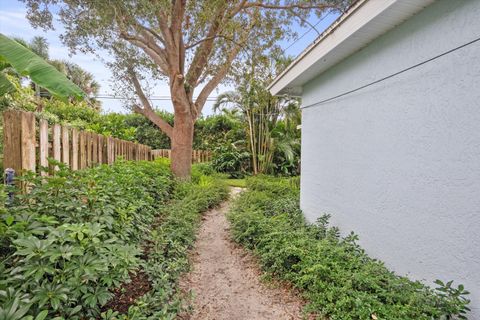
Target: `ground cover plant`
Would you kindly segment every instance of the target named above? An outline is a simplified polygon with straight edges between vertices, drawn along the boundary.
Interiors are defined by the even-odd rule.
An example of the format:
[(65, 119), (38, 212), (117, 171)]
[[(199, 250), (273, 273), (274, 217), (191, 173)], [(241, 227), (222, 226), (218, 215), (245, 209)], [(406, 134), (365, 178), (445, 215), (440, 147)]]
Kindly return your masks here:
[[(178, 273), (188, 267), (186, 249), (193, 241), (193, 230), (200, 216), (200, 212), (213, 205), (226, 195), (225, 187), (212, 178), (198, 174), (195, 183), (179, 183), (172, 179), (169, 167), (165, 161), (146, 162), (127, 162), (121, 161), (111, 166), (105, 165), (86, 170), (73, 172), (56, 163), (61, 168), (53, 177), (26, 176), (23, 181), (31, 191), (26, 194), (16, 194), (13, 200), (7, 200), (5, 190), (0, 190), (0, 320), (31, 319), (170, 319), (180, 305), (175, 295), (175, 283)], [(147, 286), (150, 291), (127, 306), (127, 316), (106, 307), (118, 305), (115, 289), (142, 275), (149, 282)]]
[(451, 282), (445, 283), (437, 280), (438, 289), (432, 289), (420, 282), (416, 282), (394, 274), (385, 267), (383, 263), (368, 257), (357, 243), (357, 236), (353, 234), (341, 238), (338, 228), (328, 226), (328, 216), (322, 216), (315, 225), (306, 223), (299, 207), (299, 194), (297, 181), (263, 177), (247, 179), (248, 190), (239, 197), (229, 215), (234, 239), (253, 251), (258, 257), (262, 267), (267, 274), (290, 282), (302, 291), (305, 297), (309, 301), (308, 310), (318, 314), (319, 318), (338, 319), (465, 319), (468, 301), (465, 296), (468, 292), (460, 285), (456, 288)]
[(152, 290), (139, 299), (136, 304), (131, 306), (126, 314), (122, 315), (112, 311), (102, 314), (103, 319), (131, 320), (156, 319), (174, 319), (186, 306), (181, 303), (185, 295), (179, 291), (177, 287), (179, 276), (189, 270), (188, 250), (192, 248), (195, 240), (196, 231), (201, 221), (201, 213), (218, 204), (228, 196), (228, 188), (222, 181), (211, 176), (207, 176), (202, 173), (202, 169), (192, 166), (192, 182), (182, 182), (176, 186), (171, 202), (161, 210), (160, 220), (148, 238), (148, 257), (142, 264), (144, 271), (152, 281)]

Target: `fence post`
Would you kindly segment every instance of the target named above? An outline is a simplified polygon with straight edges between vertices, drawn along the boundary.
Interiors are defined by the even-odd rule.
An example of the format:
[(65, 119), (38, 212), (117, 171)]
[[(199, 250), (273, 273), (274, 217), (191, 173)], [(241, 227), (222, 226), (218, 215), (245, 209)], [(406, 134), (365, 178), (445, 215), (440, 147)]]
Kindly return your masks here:
[(14, 110), (6, 110), (3, 115), (4, 121), (4, 169), (11, 168), (18, 174), (25, 170), (35, 171), (36, 163), (35, 159), (36, 159), (35, 149), (36, 145), (35, 140), (35, 117), (33, 113)]

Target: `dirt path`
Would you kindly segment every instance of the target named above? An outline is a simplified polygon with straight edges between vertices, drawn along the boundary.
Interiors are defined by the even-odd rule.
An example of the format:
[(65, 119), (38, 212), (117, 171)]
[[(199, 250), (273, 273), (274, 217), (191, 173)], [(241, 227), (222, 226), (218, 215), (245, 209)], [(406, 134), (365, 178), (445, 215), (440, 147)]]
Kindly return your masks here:
[[(228, 200), (219, 207), (208, 212), (204, 217), (204, 221), (199, 233), (193, 255), (193, 270), (181, 282), (181, 286), (185, 291), (192, 290), (194, 298), (192, 315), (183, 315), (181, 319), (218, 320), (302, 319), (302, 301), (288, 290), (280, 288), (269, 288), (259, 281), (260, 273), (258, 267), (252, 257), (230, 240), (229, 227), (225, 214), (229, 208)], [(240, 192), (241, 188), (232, 188), (233, 197)]]

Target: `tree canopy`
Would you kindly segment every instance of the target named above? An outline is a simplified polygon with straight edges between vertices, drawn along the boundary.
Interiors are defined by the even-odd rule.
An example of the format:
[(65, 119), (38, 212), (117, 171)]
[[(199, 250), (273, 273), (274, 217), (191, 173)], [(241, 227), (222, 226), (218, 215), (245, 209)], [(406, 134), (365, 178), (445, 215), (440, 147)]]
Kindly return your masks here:
[[(53, 11), (66, 29), (61, 39), (72, 51), (93, 52), (104, 49), (115, 59), (108, 62), (122, 86), (121, 92), (126, 94), (131, 108), (147, 117), (172, 139), (172, 167), (175, 173), (184, 176), (189, 174), (189, 158), (193, 136), (193, 124), (200, 115), (208, 97), (221, 82), (231, 79), (229, 71), (241, 66), (252, 51), (274, 54), (281, 51), (277, 41), (295, 35), (292, 24), (308, 25), (307, 19), (312, 15), (320, 16), (328, 10), (343, 10), (351, 0), (205, 0), (201, 1), (181, 0), (90, 1), (86, 0), (22, 0), (27, 4), (29, 21), (36, 27), (53, 28)], [(169, 83), (175, 114), (174, 127), (155, 113), (149, 101), (145, 82), (149, 79), (163, 79)], [(182, 162), (181, 168), (175, 168), (175, 162)]]

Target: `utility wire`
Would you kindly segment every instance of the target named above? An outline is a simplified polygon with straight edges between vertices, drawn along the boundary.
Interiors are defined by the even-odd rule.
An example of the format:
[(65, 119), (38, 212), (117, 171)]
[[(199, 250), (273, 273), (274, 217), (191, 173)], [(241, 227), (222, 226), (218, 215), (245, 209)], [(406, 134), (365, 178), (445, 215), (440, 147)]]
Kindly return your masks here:
[(332, 97), (319, 101), (300, 108), (305, 109), (317, 106), (331, 101), (350, 94), (371, 86), (389, 79), (408, 71), (416, 68), (449, 54), (473, 44), (480, 41), (480, 37), (471, 41), (440, 54), (428, 59), (414, 65), (392, 74), (364, 85), (352, 90), (350, 90)]
[[(100, 94), (95, 96), (90, 97), (88, 98), (101, 99), (122, 100), (125, 98), (109, 94)], [(149, 98), (149, 100), (153, 100), (166, 101), (171, 100), (171, 96), (153, 96)], [(42, 97), (51, 97), (50, 93), (46, 92), (43, 92), (39, 95)], [(208, 96), (207, 101), (216, 101), (217, 97), (213, 96), (214, 97), (209, 97)]]
[(329, 11), (326, 15), (321, 18), (316, 24), (312, 26), (305, 32), (299, 37), (294, 40), (291, 44), (281, 51), (284, 53), (289, 49), (296, 43), (300, 40), (317, 26), (327, 17), (331, 14), (331, 11)]
[[(122, 100), (125, 98), (115, 96), (113, 95), (97, 95), (99, 96), (94, 96), (91, 98), (100, 99), (109, 99), (118, 100)], [(171, 100), (171, 96), (159, 96), (155, 97), (152, 97), (148, 98), (149, 100), (156, 101), (166, 101)], [(216, 97), (209, 97), (208, 96), (207, 101), (214, 101), (218, 98)]]

